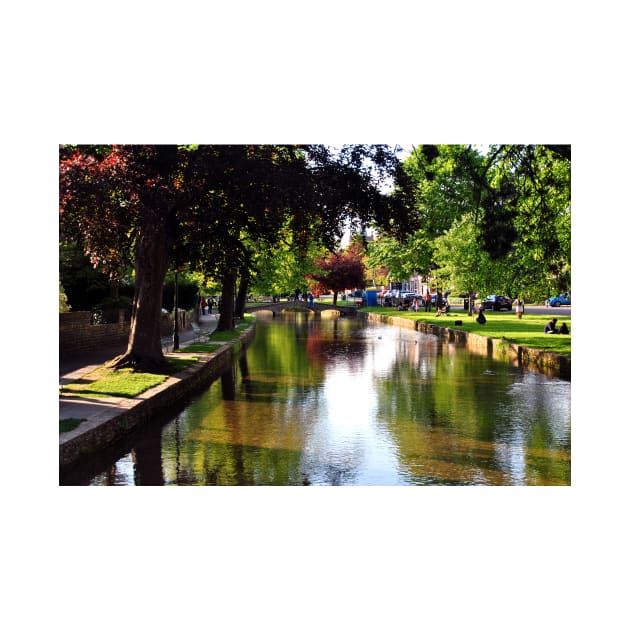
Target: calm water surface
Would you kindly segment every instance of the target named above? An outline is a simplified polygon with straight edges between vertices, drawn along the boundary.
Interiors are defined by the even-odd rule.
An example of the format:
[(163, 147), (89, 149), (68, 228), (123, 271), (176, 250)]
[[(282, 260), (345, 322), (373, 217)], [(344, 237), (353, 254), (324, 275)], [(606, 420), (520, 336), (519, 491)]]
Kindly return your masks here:
[(391, 326), (377, 326), (350, 318), (313, 319), (297, 313), (273, 319), (258, 316), (256, 337), (245, 353), (202, 393), (190, 401), (184, 409), (142, 430), (86, 468), (72, 471), (60, 482), (70, 484), (117, 485), (570, 485), (570, 383), (477, 356), (431, 336)]

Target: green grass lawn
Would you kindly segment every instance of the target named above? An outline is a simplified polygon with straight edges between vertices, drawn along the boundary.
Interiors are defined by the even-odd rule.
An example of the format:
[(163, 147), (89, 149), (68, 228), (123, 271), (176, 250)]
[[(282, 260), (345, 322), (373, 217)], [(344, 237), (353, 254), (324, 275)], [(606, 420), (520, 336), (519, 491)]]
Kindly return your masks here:
[[(352, 298), (349, 300), (342, 300), (339, 295), (337, 301), (337, 306), (356, 307), (355, 298)], [(326, 298), (324, 299), (316, 299), (316, 303), (325, 304), (333, 304), (333, 298)]]
[(74, 429), (79, 426), (83, 422), (87, 420), (84, 418), (67, 418), (65, 419), (60, 419), (59, 424), (59, 432), (62, 433), (68, 432)]
[(210, 336), (211, 341), (219, 341), (223, 342), (230, 341), (236, 338), (240, 335), (240, 331), (237, 329), (233, 330), (223, 331), (214, 331)]
[(210, 334), (210, 341), (219, 341), (223, 342), (230, 341), (240, 336), (241, 332), (250, 326), (254, 319), (254, 315), (247, 313), (242, 320), (238, 322), (234, 330), (226, 331), (215, 331)]
[[(395, 308), (387, 307), (367, 307), (361, 310), (368, 312), (383, 313), (388, 315), (421, 321), (445, 327), (461, 329), (481, 335), (499, 339), (505, 338), (511, 343), (535, 349), (539, 349), (568, 356), (571, 356), (571, 335), (544, 335), (544, 325), (554, 316), (548, 315), (535, 315), (525, 313), (520, 321), (514, 312), (505, 312), (485, 311), (487, 322), (484, 326), (476, 323), (476, 315), (468, 316), (465, 311), (452, 310), (448, 316), (436, 317), (435, 310), (429, 313), (422, 311), (415, 313), (411, 311), (398, 312)], [(564, 320), (571, 331), (571, 316), (555, 316), (558, 320), (558, 328)], [(458, 319), (463, 322), (463, 326), (455, 326), (453, 322)]]
[[(124, 368), (117, 370), (111, 370), (104, 366), (99, 368), (81, 380), (67, 385), (61, 389), (61, 393), (65, 393), (80, 397), (109, 396), (127, 398), (132, 398), (157, 385), (161, 384), (167, 379), (169, 375), (139, 372), (135, 372), (129, 368)], [(197, 358), (167, 358), (173, 374), (181, 371), (197, 361)]]

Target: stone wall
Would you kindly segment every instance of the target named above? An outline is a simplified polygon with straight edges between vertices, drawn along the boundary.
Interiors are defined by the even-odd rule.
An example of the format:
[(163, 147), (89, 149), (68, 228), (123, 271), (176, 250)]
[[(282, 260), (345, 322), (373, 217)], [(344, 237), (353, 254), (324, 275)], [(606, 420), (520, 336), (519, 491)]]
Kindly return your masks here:
[[(85, 351), (95, 350), (104, 347), (122, 345), (126, 343), (129, 337), (130, 323), (124, 321), (123, 317), (119, 317), (119, 322), (107, 324), (91, 324), (91, 312), (87, 311), (79, 311), (59, 314), (59, 350), (60, 356)], [(172, 333), (173, 325), (172, 320), (168, 315), (164, 315), (161, 324), (161, 336), (167, 336)]]
[(531, 368), (549, 375), (554, 376), (567, 380), (571, 380), (571, 359), (567, 356), (513, 344), (506, 340), (496, 339), (454, 328), (449, 328), (411, 319), (376, 313), (370, 313), (360, 312), (360, 315), (375, 323), (386, 323), (416, 330), (429, 334), (435, 335), (449, 342), (464, 346), (471, 352), (483, 355), (496, 360), (505, 360), (515, 365)]

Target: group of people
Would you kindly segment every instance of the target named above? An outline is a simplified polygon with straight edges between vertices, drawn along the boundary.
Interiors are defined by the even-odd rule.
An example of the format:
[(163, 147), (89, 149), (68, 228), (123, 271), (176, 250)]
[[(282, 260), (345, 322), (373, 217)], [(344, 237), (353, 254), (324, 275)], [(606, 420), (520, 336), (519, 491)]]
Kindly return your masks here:
[(217, 301), (211, 295), (206, 298), (202, 297), (203, 296), (198, 296), (198, 301), (200, 310), (202, 315), (206, 315), (206, 308), (208, 314), (212, 314), (214, 309), (217, 305)]
[(566, 324), (567, 323), (563, 321), (559, 329), (556, 329), (557, 322), (557, 318), (554, 318), (548, 322), (545, 326), (544, 331), (545, 334), (569, 334), (569, 330)]
[(293, 296), (295, 301), (304, 301), (308, 302), (308, 304), (312, 306), (315, 298), (313, 293), (309, 291), (307, 293), (303, 293), (299, 288), (296, 288)]

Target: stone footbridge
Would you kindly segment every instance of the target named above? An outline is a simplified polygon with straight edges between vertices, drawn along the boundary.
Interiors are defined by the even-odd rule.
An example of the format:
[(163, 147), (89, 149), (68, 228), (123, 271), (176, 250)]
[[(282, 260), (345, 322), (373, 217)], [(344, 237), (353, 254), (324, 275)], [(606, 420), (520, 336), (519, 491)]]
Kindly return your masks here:
[(322, 311), (334, 310), (340, 312), (342, 316), (356, 316), (357, 308), (353, 306), (343, 306), (316, 302), (312, 304), (302, 301), (287, 301), (283, 302), (267, 302), (254, 305), (250, 305), (245, 308), (245, 312), (252, 313), (259, 311), (271, 311), (275, 315), (283, 311), (293, 311), (304, 312), (309, 311), (314, 312), (316, 316), (320, 315)]

